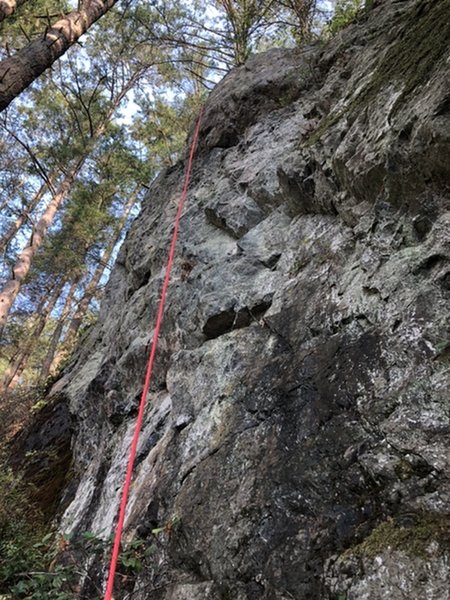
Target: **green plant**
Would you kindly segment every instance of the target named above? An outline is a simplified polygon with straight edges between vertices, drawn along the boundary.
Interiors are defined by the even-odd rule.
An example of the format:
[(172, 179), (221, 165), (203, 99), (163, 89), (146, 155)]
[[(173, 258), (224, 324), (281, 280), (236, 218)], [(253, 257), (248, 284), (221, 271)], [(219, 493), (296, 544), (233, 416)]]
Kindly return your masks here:
[(73, 598), (71, 585), (75, 579), (74, 566), (57, 563), (56, 559), (61, 549), (60, 538), (45, 525), (43, 517), (30, 499), (34, 493), (33, 487), (26, 483), (5, 464), (5, 460), (0, 460), (0, 597), (9, 600), (69, 600)]
[(166, 524), (158, 528), (152, 529), (152, 534), (157, 535), (163, 533), (170, 535), (171, 533), (179, 527), (181, 523), (181, 518), (177, 515), (173, 515), (167, 522)]
[(67, 600), (71, 597), (63, 595), (62, 587), (68, 576), (64, 567), (48, 572), (48, 565), (55, 556), (54, 541), (54, 533), (46, 530), (39, 512), (30, 501), (31, 488), (21, 478), (12, 472), (2, 461), (0, 476), (0, 593), (6, 594), (6, 598), (37, 600), (51, 599), (56, 600)]
[(332, 35), (335, 34), (353, 21), (360, 12), (363, 7), (363, 3), (362, 0), (337, 0), (334, 14), (330, 22), (327, 27), (327, 31)]
[[(77, 589), (77, 584), (81, 573), (90, 578), (85, 568), (95, 557), (97, 564), (106, 564), (110, 553), (112, 540), (93, 532), (87, 531), (74, 538), (62, 536), (47, 527), (40, 513), (34, 506), (32, 500), (34, 490), (0, 460), (0, 600), (72, 600)], [(135, 538), (123, 545), (120, 556), (119, 569), (123, 589), (132, 584), (135, 576), (149, 566), (155, 547), (152, 540)], [(179, 525), (179, 518), (174, 516), (162, 527), (154, 530), (153, 534), (169, 534)]]
[(48, 398), (41, 398), (38, 400), (31, 406), (30, 411), (32, 414), (36, 413), (43, 409), (48, 403)]
[(154, 546), (149, 544), (147, 541), (136, 537), (123, 548), (120, 558), (120, 563), (124, 568), (136, 573), (140, 573), (143, 569), (145, 564), (145, 560), (154, 553)]
[(69, 600), (73, 599), (73, 595), (71, 583), (74, 579), (74, 573), (72, 568), (61, 565), (57, 565), (53, 571), (32, 572), (24, 574), (24, 578), (20, 579), (11, 589), (14, 598), (21, 598), (29, 600)]

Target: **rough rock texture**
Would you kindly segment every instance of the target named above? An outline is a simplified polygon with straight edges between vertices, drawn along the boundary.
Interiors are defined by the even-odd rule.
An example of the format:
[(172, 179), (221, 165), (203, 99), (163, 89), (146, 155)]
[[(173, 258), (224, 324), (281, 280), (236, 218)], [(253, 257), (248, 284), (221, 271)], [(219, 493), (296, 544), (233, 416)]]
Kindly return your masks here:
[[(227, 76), (211, 94), (206, 109), (190, 195), (183, 219), (156, 371), (140, 447), (126, 525), (126, 538), (157, 539), (151, 566), (133, 580), (135, 600), (449, 599), (450, 498), (449, 463), (450, 137), (450, 1), (394, 0), (381, 3), (329, 44), (301, 50), (275, 50), (253, 58)], [(88, 530), (107, 537), (113, 525), (135, 415), (184, 165), (180, 164), (158, 177), (117, 258), (98, 322), (83, 343), (74, 362), (53, 391), (67, 398), (76, 428), (73, 447), (77, 486), (61, 521), (61, 530), (79, 533)], [(106, 565), (92, 565), (91, 577), (100, 577)], [(86, 583), (84, 598), (94, 598)]]

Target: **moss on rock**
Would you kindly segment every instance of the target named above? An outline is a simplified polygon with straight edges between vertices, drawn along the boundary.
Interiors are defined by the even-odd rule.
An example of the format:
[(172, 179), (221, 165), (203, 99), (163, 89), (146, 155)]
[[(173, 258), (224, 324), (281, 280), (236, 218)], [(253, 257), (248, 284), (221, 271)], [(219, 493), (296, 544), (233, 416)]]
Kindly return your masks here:
[(450, 44), (450, 0), (419, 0), (413, 7), (405, 23), (392, 43), (390, 43), (385, 53), (381, 58), (369, 82), (356, 96), (347, 108), (327, 115), (321, 120), (315, 130), (311, 132), (303, 144), (311, 147), (332, 127), (345, 115), (357, 114), (371, 103), (374, 98), (385, 88), (392, 83), (400, 83), (400, 92), (391, 111), (394, 115), (406, 100), (410, 98), (416, 88), (428, 80), (432, 71), (437, 68), (440, 62), (448, 51)]
[(356, 99), (355, 104), (368, 103), (382, 88), (395, 81), (402, 83), (402, 91), (395, 104), (394, 111), (398, 109), (405, 100), (410, 97), (415, 89), (429, 78), (430, 74), (437, 66), (448, 50), (450, 42), (450, 0), (442, 0), (436, 1), (422, 0), (416, 4), (409, 17), (395, 41), (389, 47), (379, 64), (369, 84)]
[(450, 514), (442, 514), (430, 513), (416, 516), (412, 518), (413, 522), (403, 526), (396, 519), (390, 519), (382, 523), (372, 531), (368, 537), (358, 545), (347, 550), (346, 556), (359, 555), (372, 559), (387, 549), (401, 551), (408, 555), (423, 558), (429, 558), (427, 550), (432, 542), (437, 542), (440, 547), (450, 549)]

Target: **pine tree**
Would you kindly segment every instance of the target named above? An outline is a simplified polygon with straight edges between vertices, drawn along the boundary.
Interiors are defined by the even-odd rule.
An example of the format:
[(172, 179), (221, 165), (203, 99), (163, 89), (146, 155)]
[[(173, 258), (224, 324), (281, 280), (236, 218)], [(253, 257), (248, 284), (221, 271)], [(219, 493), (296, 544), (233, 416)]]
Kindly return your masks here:
[(13, 362), (3, 375), (3, 380), (0, 384), (0, 395), (10, 392), (16, 387), (29, 359), (32, 354), (34, 349), (37, 344), (52, 311), (53, 310), (65, 284), (65, 281), (60, 281), (54, 287), (49, 298), (45, 302), (43, 308), (36, 314), (31, 332), (28, 338)]
[(96, 266), (91, 276), (88, 280), (69, 325), (63, 343), (63, 350), (59, 354), (55, 355), (50, 364), (49, 371), (56, 372), (61, 362), (67, 354), (72, 351), (79, 331), (92, 301), (98, 292), (100, 282), (111, 259), (117, 244), (120, 240), (123, 229), (134, 206), (137, 201), (138, 194), (141, 189), (139, 185), (130, 196), (124, 207), (120, 217), (115, 225), (110, 240), (104, 248)]
[(116, 4), (117, 0), (83, 0), (80, 5), (80, 10), (72, 11), (53, 23), (43, 33), (14, 55), (4, 59), (0, 63), (0, 111), (4, 110), (12, 101), (59, 58), (101, 17)]
[[(116, 111), (127, 94), (131, 90), (146, 69), (138, 65), (136, 70), (118, 74), (108, 82), (112, 86), (112, 92), (106, 104), (100, 96), (98, 101), (90, 105), (84, 100), (81, 85), (81, 78), (77, 82), (77, 87), (74, 91), (74, 96), (81, 106), (80, 117), (78, 122), (79, 132), (78, 138), (81, 143), (81, 148), (77, 157), (65, 167), (64, 174), (54, 190), (50, 190), (51, 198), (45, 209), (34, 226), (28, 242), (19, 254), (12, 268), (11, 276), (0, 291), (0, 333), (5, 326), (8, 315), (26, 277), (29, 273), (34, 256), (44, 240), (60, 209), (72, 188), (81, 170), (95, 149), (96, 145), (106, 132)], [(94, 91), (98, 90), (98, 84), (95, 84)], [(74, 153), (71, 149), (70, 156)]]
[(49, 376), (54, 376), (64, 357), (64, 354), (58, 355), (58, 346), (60, 342), (65, 325), (70, 314), (75, 295), (79, 282), (80, 277), (75, 277), (67, 293), (62, 310), (58, 318), (53, 332), (48, 343), (48, 348), (42, 363), (41, 369), (39, 375), (39, 379), (44, 382), (46, 381)]
[(47, 185), (43, 184), (33, 196), (28, 205), (24, 205), (20, 211), (17, 217), (4, 233), (1, 234), (0, 239), (0, 254), (4, 253), (8, 245), (17, 234), (35, 210), (43, 198), (47, 190)]
[(10, 16), (15, 12), (17, 8), (29, 0), (0, 0), (0, 23), (6, 18)]

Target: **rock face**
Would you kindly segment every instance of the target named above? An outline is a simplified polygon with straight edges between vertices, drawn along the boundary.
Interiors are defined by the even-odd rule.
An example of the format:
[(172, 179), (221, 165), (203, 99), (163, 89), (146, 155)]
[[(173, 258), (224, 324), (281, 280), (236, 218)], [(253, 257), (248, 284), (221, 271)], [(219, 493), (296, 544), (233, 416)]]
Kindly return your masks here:
[[(152, 391), (139, 449), (126, 526), (126, 539), (154, 540), (150, 565), (127, 584), (135, 600), (306, 600), (449, 599), (450, 498), (449, 463), (450, 137), (450, 1), (394, 0), (382, 2), (327, 45), (298, 50), (271, 50), (230, 73), (209, 96), (187, 206), (184, 214)], [(109, 283), (98, 323), (83, 342), (73, 363), (52, 392), (68, 402), (74, 423), (72, 498), (61, 519), (60, 529), (75, 534), (91, 530), (106, 538), (112, 530), (142, 381), (184, 165), (180, 164), (158, 177), (122, 248)], [(91, 564), (90, 577), (102, 582), (106, 564)], [(87, 582), (83, 598), (96, 597)], [(130, 597), (120, 590), (115, 599)]]

